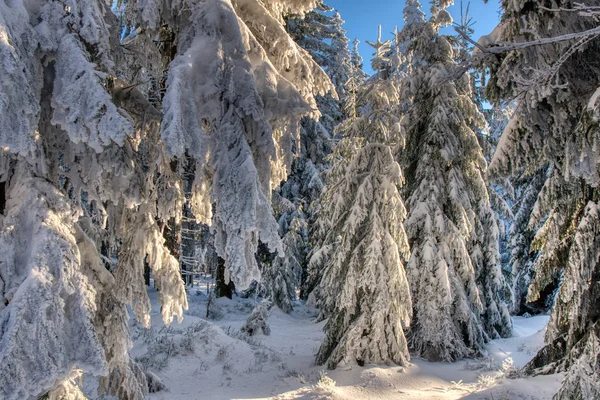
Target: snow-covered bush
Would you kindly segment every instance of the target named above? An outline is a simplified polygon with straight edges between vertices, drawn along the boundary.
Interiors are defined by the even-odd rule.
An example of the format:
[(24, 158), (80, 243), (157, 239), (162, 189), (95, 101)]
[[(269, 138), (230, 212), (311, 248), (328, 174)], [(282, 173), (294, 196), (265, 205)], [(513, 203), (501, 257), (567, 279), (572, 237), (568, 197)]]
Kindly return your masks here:
[(184, 329), (175, 329), (171, 327), (164, 327), (158, 330), (154, 328), (148, 329), (143, 336), (144, 341), (147, 347), (146, 353), (136, 358), (135, 361), (146, 371), (150, 369), (159, 371), (169, 366), (170, 359), (178, 355), (195, 353), (195, 340), (204, 334), (210, 325), (206, 322), (201, 322), (191, 325)]
[(161, 391), (165, 391), (168, 389), (157, 375), (149, 371), (145, 371), (146, 378), (148, 383), (148, 389), (149, 393), (155, 393)]
[(265, 335), (270, 335), (271, 331), (270, 327), (268, 324), (268, 318), (272, 304), (270, 301), (266, 300), (256, 306), (240, 330), (250, 336), (253, 336), (261, 332)]
[(320, 371), (320, 376), (318, 382), (314, 385), (314, 389), (318, 392), (324, 392), (329, 394), (330, 393), (335, 389), (336, 383), (333, 379), (330, 378), (324, 371)]

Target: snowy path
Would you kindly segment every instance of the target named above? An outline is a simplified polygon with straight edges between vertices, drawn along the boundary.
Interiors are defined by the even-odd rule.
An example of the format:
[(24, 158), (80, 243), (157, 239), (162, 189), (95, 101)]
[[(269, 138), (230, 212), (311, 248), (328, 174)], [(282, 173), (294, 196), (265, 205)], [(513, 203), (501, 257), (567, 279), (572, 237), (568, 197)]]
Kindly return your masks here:
[(152, 333), (133, 327), (135, 345), (132, 354), (148, 364), (149, 369), (158, 375), (169, 390), (151, 394), (149, 398), (153, 400), (248, 399), (458, 399), (550, 399), (560, 385), (561, 376), (555, 375), (524, 379), (504, 379), (498, 371), (506, 357), (512, 357), (515, 366), (523, 366), (543, 343), (543, 331), (549, 317), (515, 318), (515, 337), (493, 341), (488, 347), (490, 357), (480, 360), (470, 360), (453, 363), (432, 363), (414, 358), (408, 368), (371, 366), (340, 367), (334, 371), (326, 371), (326, 377), (322, 377), (323, 367), (313, 366), (314, 355), (323, 336), (322, 329), (324, 323), (313, 323), (314, 311), (299, 305), (290, 316), (275, 308), (269, 320), (272, 331), (270, 336), (261, 335), (247, 340), (238, 330), (252, 309), (253, 301), (248, 299), (217, 300), (225, 312), (225, 319), (210, 324), (197, 316), (205, 314), (205, 296), (190, 296), (190, 311), (181, 325), (176, 324), (169, 330), (162, 329), (159, 314), (153, 315), (153, 328)]

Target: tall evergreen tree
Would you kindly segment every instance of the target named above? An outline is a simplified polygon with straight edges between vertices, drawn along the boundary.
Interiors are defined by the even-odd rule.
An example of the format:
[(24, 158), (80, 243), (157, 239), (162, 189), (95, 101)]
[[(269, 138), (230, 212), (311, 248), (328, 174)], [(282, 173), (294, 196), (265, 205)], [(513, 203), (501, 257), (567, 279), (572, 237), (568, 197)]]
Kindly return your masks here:
[[(495, 47), (483, 50), (483, 56), (492, 52), (498, 55), (486, 58), (492, 74), (486, 91), (492, 100), (518, 98), (518, 107), (503, 135), (490, 169), (497, 175), (519, 174), (522, 170), (535, 171), (549, 163), (549, 169), (529, 222), (530, 227), (540, 226), (532, 246), (541, 252), (535, 263), (535, 276), (529, 289), (529, 301), (536, 301), (559, 274), (563, 276), (546, 334), (546, 345), (525, 370), (544, 373), (567, 370), (566, 377), (556, 399), (573, 399), (596, 398), (600, 396), (600, 380), (598, 360), (600, 293), (598, 289), (600, 236), (598, 232), (600, 217), (598, 213), (600, 173), (597, 145), (599, 138), (596, 95), (592, 95), (600, 85), (597, 60), (600, 46), (594, 31), (597, 27), (595, 4), (588, 6), (569, 0), (540, 2), (520, 1), (502, 1), (504, 12), (500, 25), (485, 43)], [(500, 41), (513, 44), (498, 47)]]
[(449, 1), (432, 1), (432, 17), (427, 22), (417, 0), (408, 0), (405, 10), (405, 26), (399, 37), (411, 60), (411, 71), (406, 80), (401, 93), (411, 104), (403, 120), (407, 138), (407, 148), (399, 157), (406, 164), (408, 218), (405, 224), (411, 245), (412, 255), (407, 267), (413, 302), (414, 315), (409, 336), (409, 344), (417, 353), (430, 360), (452, 360), (479, 353), (486, 339), (510, 335), (511, 323), (507, 310), (499, 295), (506, 285), (500, 268), (496, 217), (490, 206), (487, 185), (484, 179), (486, 163), (475, 133), (484, 126), (484, 119), (474, 102), (470, 77), (465, 74), (458, 78), (453, 78), (456, 67), (452, 46), (446, 38), (438, 34), (439, 27), (451, 23), (451, 17), (445, 9)]
[[(317, 301), (323, 313), (330, 317), (325, 327), (326, 336), (318, 351), (316, 362), (334, 369), (339, 362), (355, 363), (394, 363), (405, 366), (409, 357), (404, 331), (409, 323), (412, 312), (410, 294), (403, 264), (409, 254), (407, 239), (402, 223), (406, 213), (399, 190), (404, 180), (400, 167), (394, 159), (390, 146), (403, 141), (397, 114), (398, 94), (394, 81), (377, 79), (364, 86), (359, 93), (359, 101), (365, 113), (344, 123), (340, 130), (345, 135), (336, 148), (334, 165), (330, 174), (327, 187), (321, 199), (318, 215), (320, 232), (311, 259), (312, 269), (323, 268), (322, 276), (316, 291)], [(383, 68), (378, 58), (374, 63)]]
[(346, 90), (345, 85), (348, 79), (349, 68), (351, 56), (348, 46), (348, 39), (342, 26), (344, 22), (338, 12), (334, 10), (323, 2), (319, 1), (316, 8), (305, 15), (292, 15), (286, 18), (286, 28), (294, 40), (313, 57), (316, 63), (324, 69), (334, 85), (335, 89), (330, 93), (317, 97), (318, 108), (322, 114), (320, 122), (329, 133), (333, 132), (333, 128), (342, 121), (344, 117), (340, 107), (344, 99)]

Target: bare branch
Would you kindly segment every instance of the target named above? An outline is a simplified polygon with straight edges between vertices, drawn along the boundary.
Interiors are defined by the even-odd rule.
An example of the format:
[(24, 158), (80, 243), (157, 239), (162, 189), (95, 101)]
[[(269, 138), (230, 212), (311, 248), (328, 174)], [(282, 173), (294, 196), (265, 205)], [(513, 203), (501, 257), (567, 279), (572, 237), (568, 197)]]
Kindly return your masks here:
[(579, 32), (552, 37), (538, 39), (531, 41), (506, 45), (483, 48), (482, 51), (489, 54), (499, 54), (515, 50), (519, 50), (534, 46), (557, 43), (578, 39), (588, 38), (590, 40), (600, 35), (600, 27), (596, 27), (582, 32)]
[(539, 8), (546, 11), (553, 12), (587, 12), (593, 14), (600, 13), (600, 6), (595, 6), (587, 5), (579, 3), (575, 3), (575, 6), (572, 8), (562, 8), (564, 7), (556, 8), (551, 8), (545, 7), (540, 5)]

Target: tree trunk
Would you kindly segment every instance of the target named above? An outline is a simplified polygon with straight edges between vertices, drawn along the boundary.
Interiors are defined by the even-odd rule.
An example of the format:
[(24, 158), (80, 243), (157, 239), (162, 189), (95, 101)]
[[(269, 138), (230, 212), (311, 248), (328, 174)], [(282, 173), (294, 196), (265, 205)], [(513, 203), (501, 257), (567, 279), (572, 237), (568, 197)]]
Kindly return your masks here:
[(233, 282), (225, 283), (225, 260), (219, 257), (218, 260), (216, 276), (216, 284), (215, 291), (216, 297), (226, 297), (230, 299), (232, 298), (232, 293), (235, 288)]
[(193, 283), (193, 276), (191, 273), (198, 273), (198, 261), (196, 252), (196, 248), (198, 243), (198, 237), (200, 233), (200, 224), (197, 223), (190, 207), (190, 203), (192, 196), (193, 184), (195, 180), (196, 166), (194, 159), (186, 155), (186, 157), (182, 173), (182, 177), (186, 202), (183, 207), (183, 217), (181, 223), (181, 251), (180, 264), (182, 273), (182, 277), (187, 286)]
[(0, 214), (4, 214), (4, 212), (6, 204), (6, 182), (0, 182)]
[(165, 247), (170, 251), (171, 255), (179, 261), (180, 260), (181, 238), (181, 229), (179, 225), (174, 222), (176, 221), (172, 218), (163, 226), (163, 236), (165, 239)]
[(146, 286), (150, 286), (150, 276), (151, 270), (148, 263), (145, 260), (144, 263), (144, 278), (145, 284)]

